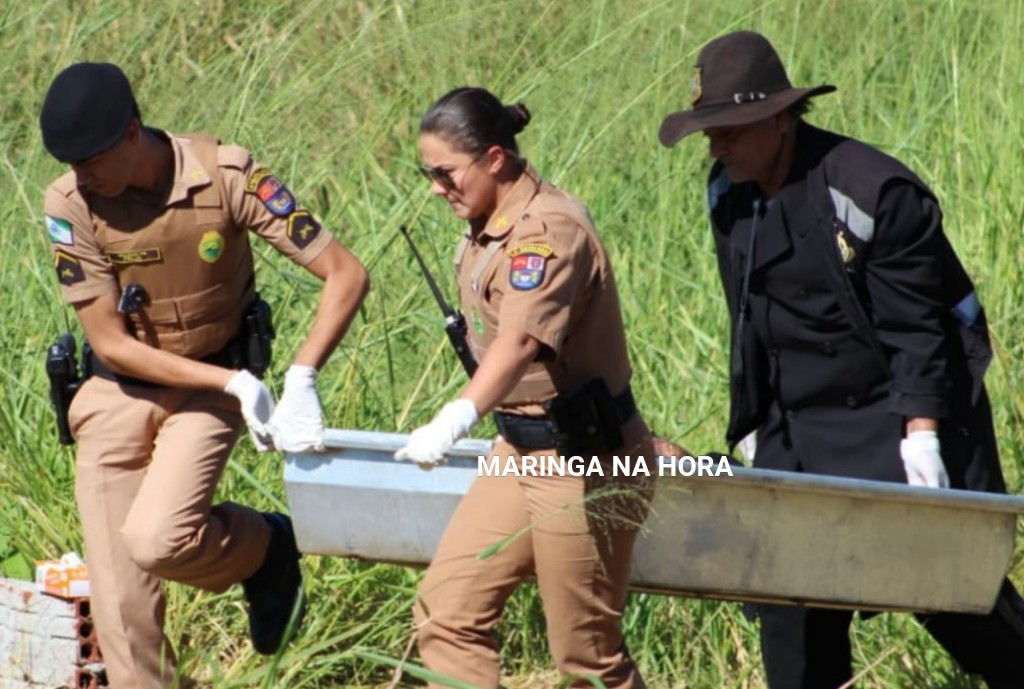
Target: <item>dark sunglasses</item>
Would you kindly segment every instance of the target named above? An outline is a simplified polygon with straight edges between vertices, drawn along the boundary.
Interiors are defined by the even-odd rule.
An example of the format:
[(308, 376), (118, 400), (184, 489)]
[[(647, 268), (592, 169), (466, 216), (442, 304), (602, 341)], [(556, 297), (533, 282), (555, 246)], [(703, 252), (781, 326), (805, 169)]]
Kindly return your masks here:
[(451, 174), (450, 170), (440, 167), (432, 167), (419, 165), (418, 170), (426, 179), (432, 182), (436, 182), (448, 191), (452, 191), (456, 189), (456, 184)]
[(461, 170), (462, 177), (465, 178), (469, 168), (476, 164), (485, 158), (486, 152), (477, 156), (467, 165), (463, 168), (455, 170), (451, 170), (441, 167), (433, 167), (421, 165), (417, 166), (418, 170), (427, 180), (439, 183), (442, 187), (448, 191), (455, 191), (458, 187), (451, 173)]

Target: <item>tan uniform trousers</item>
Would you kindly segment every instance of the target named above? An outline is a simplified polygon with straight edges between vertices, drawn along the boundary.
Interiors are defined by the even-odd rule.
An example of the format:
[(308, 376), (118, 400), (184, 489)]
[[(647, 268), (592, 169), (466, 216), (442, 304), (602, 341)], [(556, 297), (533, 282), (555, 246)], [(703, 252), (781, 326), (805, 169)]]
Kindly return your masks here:
[(177, 664), (171, 643), (164, 633), (165, 600), (160, 579), (168, 579), (219, 593), (252, 574), (261, 564), (269, 543), (269, 529), (258, 511), (230, 503), (212, 506), (213, 494), (242, 424), (237, 401), (225, 393), (157, 387), (125, 386), (93, 376), (74, 398), (69, 417), (77, 442), (76, 496), (81, 518), (90, 577), (92, 611), (111, 689), (162, 689), (172, 686)]
[[(650, 480), (610, 477), (610, 458), (603, 478), (563, 476), (483, 476), (476, 479), (455, 512), (420, 586), (415, 612), (421, 658), (429, 669), (485, 689), (497, 689), (500, 677), (499, 651), (492, 633), (512, 592), (526, 577), (535, 574), (545, 613), (549, 647), (558, 668), (565, 676), (591, 674), (601, 679), (609, 689), (638, 689), (645, 685), (624, 644), (621, 627), (634, 541), (648, 509), (652, 486)], [(653, 456), (650, 433), (638, 416), (627, 427), (627, 454)], [(525, 454), (501, 439), (492, 450), (501, 460)], [(479, 555), (504, 541), (506, 545), (482, 560)], [(532, 450), (526, 455), (558, 455), (555, 450)], [(591, 687), (591, 683), (578, 679), (571, 687)]]

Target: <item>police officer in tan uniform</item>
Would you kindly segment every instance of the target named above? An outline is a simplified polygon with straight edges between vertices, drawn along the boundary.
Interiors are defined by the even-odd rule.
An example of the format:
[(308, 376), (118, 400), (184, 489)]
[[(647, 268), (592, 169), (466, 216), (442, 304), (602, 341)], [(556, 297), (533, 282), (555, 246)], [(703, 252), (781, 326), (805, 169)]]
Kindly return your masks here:
[[(242, 581), (249, 608), (250, 633), (257, 652), (276, 653), (302, 588), (291, 520), (232, 503), (212, 504), (216, 486), (244, 420), (260, 449), (312, 450), (322, 447), (323, 421), (315, 386), (316, 374), (344, 333), (369, 285), (365, 270), (269, 170), (255, 163), (244, 148), (222, 145), (207, 135), (178, 136), (143, 125), (128, 79), (115, 64), (79, 63), (59, 73), (48, 91), (39, 120), (48, 152), (73, 168), (46, 189), (44, 208), (56, 271), (65, 300), (73, 305), (93, 353), (89, 358), (94, 372), (75, 396), (68, 417), (77, 442), (76, 489), (92, 586), (92, 607), (110, 685), (119, 689), (155, 689), (172, 686), (177, 671), (174, 651), (164, 632), (165, 603), (162, 578), (217, 592)], [(280, 404), (247, 366), (238, 341), (244, 317), (257, 302), (249, 229), (325, 282), (314, 325), (287, 373)]]
[[(480, 365), (459, 398), (444, 406), (430, 423), (415, 430), (395, 457), (431, 467), (485, 414), (494, 410), (502, 436), (493, 450), (503, 468), (509, 457), (561, 455), (597, 456), (605, 468), (603, 476), (502, 475), (478, 477), (458, 507), (421, 584), (416, 609), (421, 657), (431, 669), (482, 688), (499, 687), (499, 652), (492, 635), (506, 600), (525, 577), (535, 574), (546, 614), (550, 649), (558, 667), (574, 686), (591, 686), (582, 675), (598, 677), (609, 689), (645, 686), (622, 638), (621, 623), (634, 541), (647, 510), (649, 483), (611, 475), (611, 455), (653, 455), (651, 434), (635, 406), (629, 386), (631, 370), (613, 271), (584, 204), (544, 181), (518, 153), (515, 136), (530, 120), (524, 105), (506, 107), (484, 88), (459, 88), (442, 97), (425, 115), (420, 126), (420, 150), (432, 188), (470, 226), (456, 256), (461, 303), (469, 318), (470, 345)], [(583, 437), (582, 427), (597, 428), (598, 437)], [(600, 419), (584, 418), (597, 407), (604, 411)], [(478, 556), (506, 539), (502, 546), (485, 558)], [(557, 434), (551, 430), (552, 416), (560, 421)]]

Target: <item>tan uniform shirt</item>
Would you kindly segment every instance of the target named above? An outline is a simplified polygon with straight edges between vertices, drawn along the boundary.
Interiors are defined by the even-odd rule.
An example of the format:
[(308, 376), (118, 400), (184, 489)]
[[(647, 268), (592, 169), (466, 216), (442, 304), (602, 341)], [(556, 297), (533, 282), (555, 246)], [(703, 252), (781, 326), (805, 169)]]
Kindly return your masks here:
[(479, 233), (466, 236), (457, 253), (456, 265), (461, 301), (467, 320), (471, 348), (479, 361), (500, 330), (514, 328), (523, 330), (546, 346), (539, 360), (531, 364), (523, 378), (499, 408), (529, 415), (543, 414), (540, 404), (593, 378), (601, 376), (614, 396), (625, 389), (631, 376), (620, 305), (612, 269), (587, 210), (580, 201), (540, 179), (530, 165)]
[(237, 331), (241, 312), (253, 298), (253, 259), (247, 231), (251, 229), (296, 263), (306, 266), (334, 240), (270, 171), (254, 163), (247, 150), (237, 146), (219, 146), (209, 137), (195, 135), (189, 139), (149, 130), (171, 141), (175, 167), (169, 191), (158, 194), (130, 188), (114, 199), (104, 198), (77, 186), (73, 170), (51, 184), (45, 194), (44, 213), (57, 275), (66, 302), (78, 303), (107, 294), (118, 294), (128, 283), (139, 283), (149, 298), (140, 312), (132, 315), (129, 324), (137, 336), (151, 345), (186, 356), (199, 357), (220, 350)]

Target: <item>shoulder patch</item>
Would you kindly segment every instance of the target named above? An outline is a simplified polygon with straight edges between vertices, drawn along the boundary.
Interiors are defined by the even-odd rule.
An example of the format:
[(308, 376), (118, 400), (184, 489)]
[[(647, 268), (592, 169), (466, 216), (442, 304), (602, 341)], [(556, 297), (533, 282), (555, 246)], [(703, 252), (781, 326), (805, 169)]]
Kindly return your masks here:
[(247, 193), (255, 193), (260, 183), (266, 178), (272, 176), (272, 172), (267, 167), (259, 167), (251, 171), (247, 178), (246, 183), (244, 188)]
[(521, 255), (530, 254), (541, 256), (546, 259), (551, 256), (554, 252), (552, 248), (545, 244), (531, 243), (522, 244), (508, 250), (507, 255), (514, 258)]
[(64, 219), (52, 217), (48, 215), (44, 215), (47, 231), (51, 242), (66, 245), (74, 245), (73, 229), (70, 222)]
[(312, 216), (308, 211), (298, 211), (290, 214), (288, 218), (288, 228), (287, 233), (289, 238), (297, 248), (303, 249), (307, 246), (314, 240), (321, 230), (321, 226)]
[(513, 256), (510, 265), (509, 279), (511, 287), (517, 290), (528, 290), (536, 288), (542, 283), (546, 268), (547, 255), (536, 253), (521, 252)]
[(58, 250), (53, 258), (58, 280), (63, 286), (69, 286), (85, 280), (85, 275), (80, 263), (77, 259), (70, 255)]
[(246, 191), (257, 195), (271, 213), (280, 217), (287, 217), (295, 210), (296, 206), (295, 198), (287, 187), (274, 175), (266, 168), (259, 168), (249, 175), (245, 187)]

